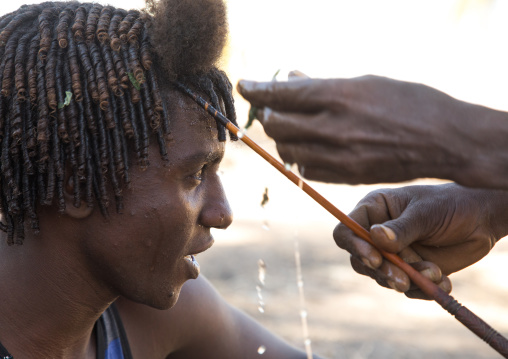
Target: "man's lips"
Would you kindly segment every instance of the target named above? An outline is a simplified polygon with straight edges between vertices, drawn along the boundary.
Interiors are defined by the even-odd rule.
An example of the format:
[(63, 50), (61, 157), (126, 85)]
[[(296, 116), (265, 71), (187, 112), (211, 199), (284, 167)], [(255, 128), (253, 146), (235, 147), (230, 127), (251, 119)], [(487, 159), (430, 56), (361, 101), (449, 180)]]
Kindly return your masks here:
[(205, 251), (212, 246), (214, 242), (213, 237), (210, 236), (208, 240), (205, 241), (205, 243), (198, 246), (194, 249), (191, 250), (191, 254), (185, 255), (183, 258), (185, 262), (187, 262), (190, 267), (192, 275), (193, 278), (197, 278), (200, 272), (200, 267), (195, 257), (198, 253), (201, 253)]
[(187, 255), (184, 256), (184, 258), (193, 256), (194, 257), (198, 254), (203, 252), (210, 248), (214, 243), (214, 241), (213, 237), (209, 237), (205, 242), (200, 244), (189, 251)]

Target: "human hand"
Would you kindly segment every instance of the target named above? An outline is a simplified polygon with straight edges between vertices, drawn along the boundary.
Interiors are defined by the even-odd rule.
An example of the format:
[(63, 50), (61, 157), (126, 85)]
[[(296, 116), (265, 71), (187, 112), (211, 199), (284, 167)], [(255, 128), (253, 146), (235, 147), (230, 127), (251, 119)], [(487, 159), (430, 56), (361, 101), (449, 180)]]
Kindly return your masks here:
[[(377, 247), (388, 252), (395, 253), (447, 292), (451, 292), (451, 283), (447, 276), (472, 264), (485, 256), (499, 239), (508, 233), (506, 206), (508, 202), (508, 192), (467, 188), (454, 184), (432, 186), (411, 186), (394, 189), (383, 189), (372, 192), (359, 202), (355, 209), (350, 213), (351, 217), (370, 232), (373, 241)], [(399, 268), (382, 257), (378, 250), (357, 236), (343, 224), (339, 224), (334, 231), (334, 238), (338, 246), (350, 252), (352, 266), (356, 272), (369, 276), (385, 287), (390, 287), (412, 298), (429, 299), (424, 293), (411, 284), (409, 277)]]
[(297, 163), (303, 176), (309, 179), (330, 182), (355, 184), (362, 183), (397, 182), (416, 178), (431, 177), (453, 180), (462, 184), (475, 187), (508, 188), (508, 151), (506, 139), (508, 135), (508, 117), (506, 113), (459, 101), (439, 91), (424, 85), (399, 81), (375, 76), (366, 76), (352, 79), (300, 79), (296, 81), (259, 83), (248, 81), (239, 81), (238, 90), (253, 106), (264, 109), (258, 115), (267, 134), (276, 141), (279, 154), (285, 162)]

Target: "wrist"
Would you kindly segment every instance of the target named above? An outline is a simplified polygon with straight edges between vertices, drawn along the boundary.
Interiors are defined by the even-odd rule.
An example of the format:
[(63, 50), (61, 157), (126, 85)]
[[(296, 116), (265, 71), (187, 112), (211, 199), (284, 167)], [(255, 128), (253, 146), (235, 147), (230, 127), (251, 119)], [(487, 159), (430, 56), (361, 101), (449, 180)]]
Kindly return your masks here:
[(486, 194), (486, 199), (485, 201), (487, 204), (488, 225), (491, 230), (491, 232), (494, 237), (496, 242), (502, 238), (508, 235), (508, 191), (500, 190), (483, 190)]
[(499, 189), (508, 189), (508, 113), (476, 105), (460, 102), (461, 120), (455, 121), (447, 132), (452, 134), (452, 140), (448, 142), (451, 155), (454, 160), (446, 170), (448, 173), (446, 177), (466, 186)]

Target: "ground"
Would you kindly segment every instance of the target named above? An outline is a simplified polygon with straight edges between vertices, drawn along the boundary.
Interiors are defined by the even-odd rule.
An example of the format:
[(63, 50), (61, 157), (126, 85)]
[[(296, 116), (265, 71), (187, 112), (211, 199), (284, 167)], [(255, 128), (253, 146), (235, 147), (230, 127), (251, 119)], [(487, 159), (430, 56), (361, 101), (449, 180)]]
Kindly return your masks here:
[[(243, 144), (233, 144), (229, 148), (222, 170), (223, 181), (235, 215), (234, 224), (227, 231), (215, 231), (216, 245), (198, 257), (202, 270), (228, 301), (240, 308), (272, 330), (300, 348), (304, 348), (300, 312), (301, 308), (297, 285), (294, 248), (297, 240), (300, 248), (308, 324), (313, 351), (327, 358), (367, 359), (398, 358), (483, 359), (500, 357), (497, 353), (441, 308), (437, 303), (409, 299), (402, 295), (378, 286), (374, 281), (356, 274), (349, 265), (349, 255), (333, 243), (332, 232), (337, 221)], [(452, 276), (453, 296), (504, 335), (508, 337), (508, 311), (505, 300), (508, 296), (508, 283), (502, 273), (508, 270), (508, 241), (500, 242), (488, 256), (474, 266)], [(348, 213), (361, 198), (376, 186), (341, 186), (310, 183), (340, 209)], [(266, 279), (262, 294), (264, 302), (264, 313), (258, 312), (258, 259), (266, 262)], [(248, 133), (260, 144), (275, 153), (274, 143), (262, 135), (257, 126)], [(270, 200), (264, 209), (260, 204), (266, 187)], [(424, 180), (425, 183), (440, 183), (435, 180)]]

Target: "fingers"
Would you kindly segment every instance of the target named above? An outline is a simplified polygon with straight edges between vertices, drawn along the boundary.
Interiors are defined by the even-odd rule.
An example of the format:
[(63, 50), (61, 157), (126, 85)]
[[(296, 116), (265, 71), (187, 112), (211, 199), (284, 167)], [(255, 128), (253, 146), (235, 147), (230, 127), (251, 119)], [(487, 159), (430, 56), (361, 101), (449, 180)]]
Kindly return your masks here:
[[(393, 264), (385, 260), (382, 263), (376, 270), (369, 267), (361, 260), (351, 255), (351, 264), (353, 268), (357, 273), (368, 276), (375, 280), (381, 286), (405, 293), (406, 296), (413, 299), (431, 300), (434, 299), (428, 296), (412, 283), (406, 273)], [(446, 276), (441, 274), (439, 267), (433, 263), (423, 261), (411, 264), (424, 276), (440, 287), (445, 293), (451, 293), (452, 285), (450, 279)]]
[(296, 142), (298, 147), (300, 142), (307, 141), (321, 141), (328, 139), (327, 141), (335, 141), (335, 137), (332, 137), (329, 132), (322, 129), (322, 117), (301, 113), (287, 113), (273, 110), (269, 106), (257, 111), (257, 119), (262, 123), (266, 133), (277, 141), (290, 142)]
[(441, 223), (442, 219), (433, 217), (435, 214), (423, 208), (423, 205), (415, 206), (408, 205), (398, 218), (379, 224), (375, 224), (370, 228), (370, 232), (372, 239), (376, 246), (384, 250), (394, 253), (398, 253), (404, 248), (408, 247), (413, 243), (428, 236), (430, 230), (434, 229)]
[(320, 79), (302, 79), (298, 81), (278, 82), (258, 82), (243, 80), (239, 81), (237, 88), (238, 92), (248, 101), (253, 105), (257, 107), (269, 107), (275, 110), (283, 111), (304, 112), (316, 112), (327, 108), (335, 101), (336, 97), (340, 97), (340, 90), (335, 83), (340, 80)]
[[(383, 261), (381, 253), (373, 246), (357, 236), (347, 227), (343, 224), (339, 223), (334, 230), (333, 235), (335, 242), (339, 247), (348, 251), (353, 256), (363, 262), (372, 269), (376, 269), (380, 267)], [(354, 220), (361, 226), (367, 229), (374, 223), (382, 223), (390, 219), (389, 209), (379, 193), (375, 192), (368, 195), (357, 205), (349, 215)], [(418, 257), (412, 259), (415, 261), (422, 260)]]
[(301, 151), (300, 147), (306, 144), (335, 146), (347, 148), (352, 146), (356, 142), (361, 140), (362, 134), (358, 131), (353, 132), (347, 128), (347, 121), (342, 123), (339, 115), (326, 112), (313, 114), (293, 112), (285, 112), (277, 111), (269, 107), (266, 107), (257, 111), (256, 117), (262, 124), (266, 133), (282, 145), (291, 148), (295, 151)]
[(420, 254), (430, 261), (440, 263), (441, 270), (447, 275), (469, 266), (487, 255), (491, 248), (490, 241), (482, 241), (468, 240), (456, 245), (441, 246), (437, 252), (434, 246), (427, 246), (419, 243), (415, 243), (414, 247)]
[[(431, 299), (412, 284), (407, 274), (401, 269), (392, 263), (384, 259), (376, 248), (358, 237), (349, 229), (340, 223), (334, 231), (334, 237), (338, 246), (348, 251), (351, 255), (351, 264), (355, 271), (363, 275), (369, 276), (382, 286), (390, 288), (400, 292), (405, 292), (408, 297), (422, 299)], [(393, 203), (400, 203), (401, 207), (405, 207), (403, 198), (387, 201), (387, 197), (390, 193), (382, 190), (366, 197), (349, 215), (364, 228), (369, 228), (371, 223), (389, 223), (394, 221), (387, 221), (392, 214), (397, 216), (401, 209), (396, 209)], [(447, 277), (443, 275), (441, 270), (436, 264), (422, 260), (421, 256), (408, 245), (396, 252), (402, 259), (411, 265), (423, 275), (447, 292), (451, 292), (451, 283)], [(382, 237), (386, 241), (398, 241), (397, 235), (391, 228), (381, 225), (376, 225), (378, 237)], [(398, 240), (402, 243), (406, 242)]]
[[(415, 287), (412, 287), (411, 289), (404, 293), (408, 298), (416, 299), (430, 300), (434, 299), (428, 296), (419, 289)], [(444, 291), (447, 293), (450, 293), (452, 289), (452, 284), (448, 276), (442, 275), (440, 279), (433, 282), (437, 285)]]
[[(379, 252), (373, 246), (361, 239), (351, 234), (346, 241), (344, 234), (339, 234), (333, 233), (337, 244), (341, 248), (347, 250), (354, 258), (363, 263), (364, 266), (370, 269), (375, 270), (379, 268), (382, 264), (383, 258)], [(346, 231), (343, 226), (342, 228), (340, 225), (338, 231)]]
[(442, 273), (440, 268), (435, 264), (431, 262), (427, 261), (418, 261), (420, 262), (411, 263), (412, 267), (416, 269), (418, 271), (424, 276), (436, 284), (442, 281)]
[[(305, 163), (298, 159), (292, 161), (288, 159), (284, 162), (299, 163), (299, 169), (301, 176), (305, 178), (310, 180), (323, 182), (328, 183), (344, 183), (353, 184), (366, 183), (363, 181), (358, 181), (352, 178), (348, 177), (348, 179), (341, 173), (336, 171), (328, 170), (322, 167), (315, 167), (303, 164), (301, 163)], [(285, 156), (281, 155), (281, 158), (285, 159)]]
[[(380, 267), (383, 261), (383, 258), (378, 250), (376, 249), (370, 244), (355, 235), (351, 230), (341, 223), (338, 224), (334, 230), (333, 235), (335, 242), (340, 248), (344, 249), (360, 261), (364, 263), (364, 265), (371, 269), (376, 269)], [(367, 228), (370, 226), (368, 213), (367, 211), (367, 207), (363, 206), (358, 206), (350, 213), (350, 217), (363, 227)]]
[[(451, 272), (449, 265), (456, 267), (465, 255), (457, 256), (461, 248), (466, 252), (478, 253), (478, 259), (488, 251), (475, 241), (465, 241), (460, 243), (460, 249), (457, 245), (439, 246), (426, 244), (423, 240), (437, 234), (436, 230), (442, 226), (444, 212), (436, 211), (435, 201), (419, 200), (422, 187), (408, 187), (407, 189), (391, 190), (379, 190), (366, 196), (349, 215), (364, 228), (370, 228), (370, 234), (375, 247), (358, 238), (353, 232), (341, 224), (334, 230), (334, 237), (338, 246), (347, 250), (352, 255), (351, 264), (358, 273), (369, 276), (377, 281), (380, 285), (404, 292), (409, 298), (430, 299), (425, 294), (411, 283), (408, 277), (401, 269), (384, 259), (376, 248), (392, 253), (397, 253), (405, 262), (409, 263), (419, 272), (446, 292), (450, 292), (452, 288), (450, 280), (443, 273), (447, 274)], [(441, 208), (447, 203), (440, 201)], [(428, 260), (436, 261), (439, 265)]]
[(384, 260), (377, 269), (372, 269), (366, 266), (364, 262), (353, 256), (351, 256), (351, 264), (354, 270), (360, 274), (366, 275), (376, 280), (379, 285), (393, 289), (399, 292), (404, 292), (410, 289), (410, 285), (411, 283), (409, 277), (401, 269), (389, 262)]

